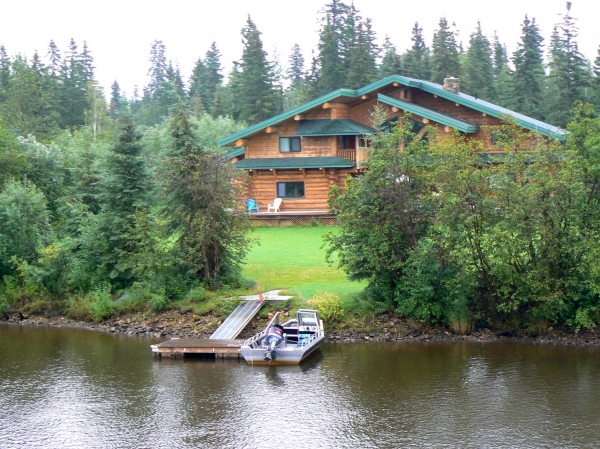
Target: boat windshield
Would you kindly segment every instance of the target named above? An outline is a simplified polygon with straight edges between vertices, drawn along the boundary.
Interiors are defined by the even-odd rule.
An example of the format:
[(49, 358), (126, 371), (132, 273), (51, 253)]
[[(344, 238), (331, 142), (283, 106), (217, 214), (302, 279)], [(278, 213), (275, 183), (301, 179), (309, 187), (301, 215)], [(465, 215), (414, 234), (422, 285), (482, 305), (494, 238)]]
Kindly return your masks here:
[(306, 325), (313, 326), (317, 325), (317, 319), (315, 314), (313, 313), (299, 313), (298, 315), (298, 319), (301, 325)]

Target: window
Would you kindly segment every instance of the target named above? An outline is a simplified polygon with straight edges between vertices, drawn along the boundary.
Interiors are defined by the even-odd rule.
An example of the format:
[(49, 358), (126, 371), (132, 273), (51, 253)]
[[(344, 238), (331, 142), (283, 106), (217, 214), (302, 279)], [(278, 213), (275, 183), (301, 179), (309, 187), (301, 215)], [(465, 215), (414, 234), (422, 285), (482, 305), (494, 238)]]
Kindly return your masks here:
[(282, 198), (304, 198), (305, 194), (305, 189), (304, 182), (277, 182), (277, 197)]
[(339, 136), (338, 139), (338, 149), (356, 149), (356, 136), (352, 135), (353, 136)]
[(301, 137), (280, 137), (279, 142), (280, 152), (284, 153), (291, 152), (301, 152)]

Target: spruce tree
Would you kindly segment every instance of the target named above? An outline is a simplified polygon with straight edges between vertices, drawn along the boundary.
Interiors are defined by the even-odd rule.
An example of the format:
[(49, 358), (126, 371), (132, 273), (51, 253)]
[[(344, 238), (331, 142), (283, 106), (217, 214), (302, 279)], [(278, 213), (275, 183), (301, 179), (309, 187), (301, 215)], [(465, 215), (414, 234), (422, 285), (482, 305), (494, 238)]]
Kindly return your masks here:
[(432, 75), (431, 60), (431, 56), (429, 48), (426, 45), (422, 33), (422, 28), (419, 27), (418, 22), (416, 22), (412, 30), (412, 35), (411, 39), (413, 43), (412, 47), (402, 56), (403, 75), (417, 79), (430, 80)]
[(343, 86), (345, 77), (343, 61), (340, 54), (339, 37), (332, 23), (327, 23), (322, 29), (320, 33), (318, 65), (319, 66), (318, 87), (316, 93), (317, 96), (323, 95), (337, 89)]
[(48, 138), (57, 131), (57, 121), (58, 117), (55, 111), (54, 96), (55, 92), (45, 69), (37, 57), (36, 66), (30, 65), (24, 57), (17, 55), (11, 63), (11, 74), (6, 91), (5, 99), (0, 105), (0, 111), (7, 124), (24, 137), (31, 133), (39, 138)]
[(0, 47), (0, 103), (6, 99), (6, 90), (8, 89), (9, 81), (11, 73), (10, 64), (10, 59), (7, 54), (5, 47), (2, 44)]
[(509, 67), (506, 47), (501, 44), (496, 32), (494, 36), (493, 49), (494, 71), (494, 80), (495, 102), (501, 106), (510, 108), (512, 99), (511, 94), (512, 74)]
[(455, 31), (451, 29), (446, 19), (441, 17), (438, 28), (434, 33), (432, 49), (432, 81), (436, 83), (443, 83), (443, 79), (449, 77), (461, 77), (461, 69), (459, 57), (459, 49), (457, 44)]
[(136, 221), (136, 217), (140, 209), (149, 209), (150, 187), (150, 181), (144, 157), (142, 153), (141, 136), (129, 115), (121, 116), (121, 127), (118, 140), (107, 157), (105, 178), (101, 182), (101, 192), (99, 196), (99, 200), (102, 210), (99, 222), (101, 232), (105, 242), (105, 250), (103, 256), (103, 261), (107, 266), (113, 285), (124, 287), (130, 285), (134, 279), (129, 262), (130, 258), (128, 254), (136, 250), (135, 243), (130, 237)]
[(115, 80), (111, 86), (111, 99), (109, 105), (109, 113), (112, 118), (116, 119), (120, 111), (122, 98), (121, 95), (120, 87), (116, 80)]
[(563, 15), (562, 22), (554, 28), (551, 41), (548, 83), (548, 92), (546, 104), (546, 117), (549, 122), (558, 126), (565, 127), (572, 117), (571, 110), (576, 101), (587, 101), (586, 89), (590, 84), (590, 78), (588, 62), (579, 50), (577, 42), (578, 30), (575, 24), (575, 19), (570, 15), (571, 3), (567, 1), (567, 12)]
[(538, 119), (543, 119), (544, 88), (545, 74), (542, 45), (543, 39), (534, 17), (531, 21), (526, 14), (522, 27), (521, 39), (516, 50), (513, 54), (512, 60), (515, 68), (510, 89), (510, 108), (516, 111)]
[(288, 60), (288, 68), (286, 71), (286, 77), (290, 83), (290, 87), (291, 89), (299, 87), (304, 80), (305, 74), (304, 62), (304, 58), (301, 52), (300, 46), (296, 44), (292, 47), (292, 52)]
[(206, 111), (209, 94), (207, 90), (206, 82), (207, 74), (207, 70), (205, 64), (200, 57), (196, 62), (190, 78), (190, 88), (188, 93), (190, 100), (191, 109), (194, 116), (199, 117), (201, 113)]
[(85, 125), (85, 112), (88, 106), (88, 82), (92, 81), (92, 68), (91, 64), (92, 60), (86, 45), (86, 55), (80, 54), (76, 42), (71, 38), (66, 58), (63, 61), (61, 72), (60, 89), (59, 97), (60, 107), (61, 123), (62, 127), (76, 128)]
[(379, 68), (379, 73), (381, 77), (386, 77), (392, 75), (398, 75), (403, 74), (401, 59), (400, 55), (398, 54), (395, 46), (391, 42), (388, 36), (386, 36), (383, 46), (383, 55), (382, 62)]
[(252, 124), (266, 119), (281, 111), (281, 96), (275, 85), (275, 76), (272, 63), (267, 60), (267, 54), (264, 50), (258, 29), (249, 16), (246, 25), (242, 30), (242, 40), (244, 47), (240, 65), (239, 80), (234, 91), (234, 105), (237, 110), (239, 119)]
[(595, 105), (597, 111), (600, 111), (600, 45), (598, 51), (598, 55), (594, 62), (593, 71), (595, 76), (593, 80), (594, 94), (592, 101)]
[(466, 62), (463, 69), (464, 77), (462, 84), (461, 89), (468, 93), (484, 100), (495, 101), (494, 82), (494, 68), (492, 62), (492, 52), (489, 40), (483, 35), (480, 22), (478, 22), (477, 29), (470, 37), (469, 48), (466, 54)]
[(369, 18), (364, 21), (359, 23), (357, 29), (356, 46), (351, 55), (346, 75), (345, 87), (355, 89), (365, 86), (375, 81), (378, 77), (377, 65), (376, 60), (379, 51), (375, 43), (375, 37)]
[(180, 101), (168, 126), (172, 141), (171, 151), (165, 162), (164, 178), (166, 199), (164, 213), (177, 237), (177, 252), (180, 264), (187, 274), (212, 287), (217, 287), (221, 284), (223, 277), (229, 277), (229, 281), (237, 281), (239, 266), (247, 248), (245, 233), (247, 229), (247, 214), (239, 212), (239, 198), (235, 197), (236, 187), (230, 182), (235, 176), (233, 166), (222, 159), (219, 155), (212, 152), (205, 152), (198, 144), (194, 125), (189, 121), (184, 105)]

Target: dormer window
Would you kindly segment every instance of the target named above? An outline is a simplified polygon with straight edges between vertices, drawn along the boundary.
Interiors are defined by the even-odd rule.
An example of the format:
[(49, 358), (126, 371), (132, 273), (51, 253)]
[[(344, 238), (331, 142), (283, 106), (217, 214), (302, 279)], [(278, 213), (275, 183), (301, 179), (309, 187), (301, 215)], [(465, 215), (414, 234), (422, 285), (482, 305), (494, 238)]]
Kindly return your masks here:
[(301, 152), (301, 138), (297, 136), (293, 137), (280, 137), (279, 142), (280, 153), (297, 152)]

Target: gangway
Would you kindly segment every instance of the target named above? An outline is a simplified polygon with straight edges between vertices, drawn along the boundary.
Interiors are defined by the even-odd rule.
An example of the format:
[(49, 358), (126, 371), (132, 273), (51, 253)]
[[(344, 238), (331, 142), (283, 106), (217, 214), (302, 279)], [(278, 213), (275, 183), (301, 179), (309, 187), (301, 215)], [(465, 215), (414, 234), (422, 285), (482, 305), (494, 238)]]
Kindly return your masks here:
[(228, 340), (235, 339), (245, 327), (260, 310), (264, 303), (259, 300), (246, 300), (239, 305), (234, 311), (209, 338), (211, 339), (226, 339)]

